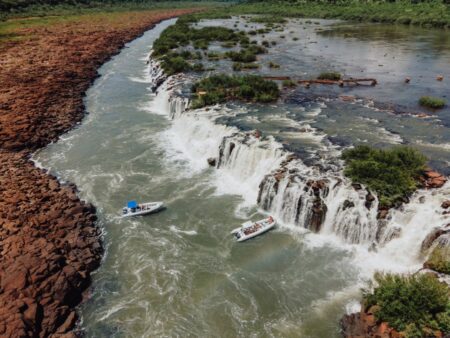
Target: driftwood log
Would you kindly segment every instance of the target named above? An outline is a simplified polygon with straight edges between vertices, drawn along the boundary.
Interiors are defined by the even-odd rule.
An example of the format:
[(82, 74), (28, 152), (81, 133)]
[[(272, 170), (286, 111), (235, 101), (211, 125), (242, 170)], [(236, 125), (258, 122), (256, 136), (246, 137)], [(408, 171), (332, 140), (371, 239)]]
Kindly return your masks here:
[[(350, 78), (349, 79), (335, 80), (321, 80), (317, 79), (301, 80), (297, 80), (297, 83), (302, 84), (309, 86), (311, 84), (334, 85), (344, 86), (345, 84), (360, 85), (367, 85), (374, 86), (378, 83), (376, 79), (372, 78), (362, 78), (358, 79)], [(287, 76), (265, 76), (264, 79), (269, 80), (281, 80), (279, 81), (287, 80), (291, 80), (291, 77)]]

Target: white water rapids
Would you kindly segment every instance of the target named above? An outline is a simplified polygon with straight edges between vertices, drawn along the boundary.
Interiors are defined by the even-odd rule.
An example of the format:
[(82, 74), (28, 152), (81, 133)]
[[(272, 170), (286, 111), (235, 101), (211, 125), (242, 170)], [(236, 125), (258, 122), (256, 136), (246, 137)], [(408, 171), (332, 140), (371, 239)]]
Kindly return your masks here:
[[(329, 163), (327, 171), (305, 165), (300, 158), (289, 159), (290, 153), (284, 150), (282, 144), (276, 142), (272, 136), (258, 137), (257, 131), (245, 132), (215, 122), (218, 117), (239, 114), (245, 114), (245, 110), (235, 112), (223, 106), (193, 110), (188, 109), (189, 100), (181, 95), (176, 87), (189, 78), (179, 77), (168, 78), (157, 91), (157, 99), (152, 102), (153, 111), (164, 112), (172, 122), (172, 126), (165, 134), (165, 142), (169, 142), (177, 158), (185, 158), (195, 171), (207, 169), (209, 158), (215, 159), (216, 174), (215, 184), (218, 194), (233, 194), (243, 196), (244, 202), (240, 206), (251, 206), (257, 204), (262, 212), (273, 214), (283, 229), (291, 230), (310, 229), (318, 234), (310, 234), (312, 243), (323, 242), (345, 247), (356, 252), (355, 264), (361, 265), (362, 275), (369, 279), (376, 270), (385, 271), (405, 272), (419, 269), (423, 261), (420, 250), (422, 242), (434, 228), (444, 227), (449, 219), (441, 212), (440, 205), (450, 193), (450, 182), (441, 188), (432, 190), (419, 190), (408, 203), (397, 209), (391, 209), (386, 219), (377, 219), (377, 198), (373, 195), (373, 200), (367, 208), (367, 190), (353, 188), (349, 180), (343, 176), (340, 164)], [(324, 186), (319, 189), (313, 189), (313, 182), (323, 182)], [(318, 132), (312, 128), (308, 131), (312, 139)], [(321, 209), (318, 215), (313, 214), (316, 207)], [(152, 62), (153, 67), (159, 69), (157, 62)], [(243, 215), (238, 208), (237, 215)], [(153, 74), (161, 74), (154, 69)], [(319, 115), (316, 108), (314, 114)]]

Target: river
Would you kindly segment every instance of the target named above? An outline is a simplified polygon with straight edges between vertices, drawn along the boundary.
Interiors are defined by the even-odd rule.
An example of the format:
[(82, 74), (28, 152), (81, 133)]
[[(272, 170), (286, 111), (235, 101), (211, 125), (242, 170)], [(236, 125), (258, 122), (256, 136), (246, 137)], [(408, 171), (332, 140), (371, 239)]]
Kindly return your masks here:
[[(450, 190), (449, 184), (434, 192), (419, 191), (403, 209), (391, 211), (383, 241), (376, 239), (375, 209), (365, 210), (362, 199), (341, 176), (341, 162), (337, 159), (342, 146), (362, 141), (384, 147), (401, 143), (414, 145), (426, 153), (435, 167), (448, 174), (450, 155), (449, 109), (429, 113), (429, 118), (417, 118), (417, 98), (425, 93), (444, 97), (448, 91), (450, 52), (447, 34), (440, 31), (394, 26), (360, 24), (356, 26), (328, 21), (291, 20), (284, 31), (256, 39), (278, 39), (278, 43), (262, 59), (262, 65), (272, 60), (283, 66), (278, 71), (264, 66), (258, 71), (267, 75), (297, 74), (306, 78), (330, 68), (352, 76), (376, 77), (380, 85), (367, 88), (300, 88), (284, 92), (282, 102), (268, 106), (235, 104), (185, 113), (183, 93), (173, 96), (173, 85), (180, 90), (192, 81), (190, 77), (167, 81), (156, 94), (152, 92), (151, 64), (147, 62), (152, 43), (175, 19), (161, 23), (127, 46), (99, 69), (100, 76), (87, 93), (85, 101), (88, 114), (80, 125), (34, 156), (35, 161), (65, 181), (76, 183), (82, 197), (97, 207), (106, 253), (101, 266), (94, 276), (90, 297), (81, 307), (81, 326), (88, 337), (214, 337), (339, 337), (338, 321), (344, 312), (358, 310), (361, 289), (377, 270), (394, 271), (415, 271), (423, 261), (418, 252), (422, 240), (431, 229), (446, 222), (438, 207)], [(314, 235), (301, 225), (311, 215), (296, 208), (307, 179), (320, 178), (337, 183), (323, 199), (329, 208), (320, 232)], [(247, 219), (257, 219), (268, 211), (281, 220), (274, 231), (245, 243), (236, 243), (228, 232)], [(122, 206), (131, 198), (147, 201), (164, 200), (168, 209), (148, 217), (125, 219), (120, 217)], [(266, 175), (278, 168), (289, 152), (297, 154), (290, 185), (282, 179), (275, 193), (269, 177), (262, 194), (258, 187)], [(244, 19), (204, 21), (200, 25), (223, 25), (245, 27)], [(351, 212), (341, 210), (338, 203), (352, 198), (356, 205)], [(229, 149), (231, 141), (234, 145), (229, 157), (220, 158), (219, 148)], [(209, 167), (206, 161), (210, 156), (222, 161), (218, 168)], [(356, 96), (356, 102), (346, 102), (337, 97), (343, 94)], [(263, 138), (254, 137), (250, 131), (256, 128), (264, 134)], [(225, 71), (230, 65), (222, 61), (216, 67)], [(444, 74), (444, 82), (435, 81), (436, 74)], [(258, 194), (265, 202), (257, 206)], [(408, 86), (402, 79), (412, 77)], [(222, 50), (219, 44), (210, 50)], [(396, 114), (399, 110), (411, 113)]]

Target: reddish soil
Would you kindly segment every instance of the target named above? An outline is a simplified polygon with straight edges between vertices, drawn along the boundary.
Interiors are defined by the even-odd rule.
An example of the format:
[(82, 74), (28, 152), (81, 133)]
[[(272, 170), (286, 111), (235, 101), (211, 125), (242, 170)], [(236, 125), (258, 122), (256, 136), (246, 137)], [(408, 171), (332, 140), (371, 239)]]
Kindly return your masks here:
[(40, 337), (57, 336), (72, 337), (77, 317), (74, 307), (82, 301), (83, 293), (90, 284), (90, 273), (99, 266), (102, 250), (99, 231), (95, 223), (96, 219), (94, 206), (79, 200), (74, 185), (61, 186), (58, 181), (43, 170), (36, 168), (29, 159), (31, 153), (55, 140), (82, 119), (84, 114), (83, 95), (97, 75), (96, 69), (110, 57), (118, 52), (126, 42), (133, 40), (159, 21), (194, 11), (187, 9), (175, 10), (85, 15), (65, 20), (56, 19), (45, 25), (23, 28), (16, 32), (22, 38), (0, 45), (0, 186), (0, 337)]

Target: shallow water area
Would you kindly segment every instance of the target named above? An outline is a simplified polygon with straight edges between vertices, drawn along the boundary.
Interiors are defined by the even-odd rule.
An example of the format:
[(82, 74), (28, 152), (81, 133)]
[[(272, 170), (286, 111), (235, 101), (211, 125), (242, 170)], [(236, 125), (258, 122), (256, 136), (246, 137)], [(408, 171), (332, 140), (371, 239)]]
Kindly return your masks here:
[[(324, 162), (336, 164), (341, 145), (362, 141), (383, 146), (404, 143), (419, 145), (440, 168), (447, 168), (450, 158), (447, 108), (427, 119), (395, 114), (374, 108), (364, 100), (348, 103), (336, 98), (343, 93), (383, 102), (405, 84), (397, 79), (419, 71), (423, 58), (418, 50), (409, 48), (428, 39), (429, 31), (401, 32), (402, 49), (395, 47), (399, 40), (383, 38), (365, 40), (352, 35), (324, 33), (336, 22), (293, 20), (287, 24), (284, 32), (271, 32), (264, 38), (273, 40), (283, 34), (290, 37), (270, 48), (269, 53), (260, 57), (262, 65), (273, 59), (284, 66), (275, 71), (263, 66), (258, 72), (268, 75), (295, 74), (307, 77), (331, 68), (353, 75), (361, 70), (380, 79), (380, 86), (373, 88), (298, 88), (284, 93), (284, 100), (268, 106), (232, 104), (187, 114), (169, 121), (161, 91), (156, 97), (152, 92), (147, 60), (152, 43), (164, 29), (176, 20), (167, 20), (130, 44), (100, 69), (101, 76), (87, 93), (86, 106), (89, 113), (81, 125), (36, 155), (35, 160), (65, 181), (75, 182), (82, 196), (97, 207), (107, 251), (102, 265), (94, 276), (91, 298), (81, 307), (82, 326), (88, 337), (206, 336), (339, 337), (338, 321), (344, 312), (354, 310), (360, 296), (359, 289), (375, 270), (414, 271), (422, 263), (415, 251), (433, 223), (422, 226), (422, 218), (437, 223), (442, 217), (435, 212), (443, 195), (449, 194), (449, 186), (433, 195), (421, 192), (402, 210), (393, 215), (392, 223), (404, 229), (401, 237), (390, 242), (380, 252), (369, 252), (366, 245), (346, 243), (332, 231), (333, 220), (328, 220), (321, 234), (311, 234), (302, 227), (287, 223), (264, 235), (244, 243), (236, 243), (229, 232), (247, 219), (259, 219), (264, 215), (256, 206), (259, 181), (282, 161), (281, 147), (297, 153), (307, 166)], [(244, 164), (215, 169), (208, 166), (206, 159), (215, 156), (224, 137), (255, 128), (262, 131), (264, 139), (260, 147), (238, 147)], [(124, 219), (119, 216), (126, 201), (135, 198), (142, 202), (164, 200), (168, 209), (150, 216)], [(408, 70), (395, 75), (366, 66), (384, 52), (400, 53), (411, 65)], [(449, 88), (443, 83), (435, 84), (433, 76), (419, 87), (411, 86), (414, 96), (404, 95), (396, 103), (416, 109), (416, 94), (426, 89), (439, 95)], [(376, 55), (349, 60), (349, 56), (371, 48)], [(200, 23), (232, 26), (237, 19)], [(448, 56), (449, 50), (433, 49), (434, 53)], [(231, 65), (221, 62), (218, 71)], [(440, 61), (448, 66), (449, 60), (441, 56)], [(291, 40), (297, 34), (300, 40)]]

